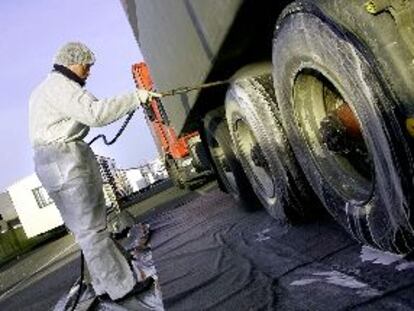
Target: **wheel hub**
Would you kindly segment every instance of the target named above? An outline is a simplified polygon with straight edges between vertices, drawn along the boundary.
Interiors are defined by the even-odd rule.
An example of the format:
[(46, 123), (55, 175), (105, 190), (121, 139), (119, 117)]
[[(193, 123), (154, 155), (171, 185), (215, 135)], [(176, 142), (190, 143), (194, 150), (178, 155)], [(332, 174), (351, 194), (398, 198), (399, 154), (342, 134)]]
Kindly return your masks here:
[(250, 175), (257, 188), (267, 200), (275, 197), (275, 186), (269, 167), (269, 165), (265, 157), (262, 149), (257, 141), (255, 136), (252, 131), (250, 125), (242, 119), (239, 119), (235, 126), (236, 144), (240, 150), (240, 154), (243, 159), (247, 169), (250, 171)]
[(339, 90), (331, 81), (320, 73), (312, 70), (304, 70), (297, 76), (294, 91), (294, 106), (297, 125), (302, 136), (306, 140), (306, 145), (311, 157), (321, 174), (325, 176), (331, 186), (349, 198), (364, 201), (369, 199), (373, 188), (374, 168), (371, 156), (363, 134), (362, 127), (352, 105), (348, 103)]

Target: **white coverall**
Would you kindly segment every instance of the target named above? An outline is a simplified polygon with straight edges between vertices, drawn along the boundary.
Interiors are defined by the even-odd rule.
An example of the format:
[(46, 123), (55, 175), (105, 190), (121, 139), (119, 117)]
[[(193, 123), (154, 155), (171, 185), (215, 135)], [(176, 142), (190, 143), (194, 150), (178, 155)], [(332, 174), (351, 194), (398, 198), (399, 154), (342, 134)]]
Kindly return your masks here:
[(106, 229), (106, 216), (105, 203), (99, 167), (92, 150), (82, 139), (87, 135), (90, 127), (97, 127), (107, 125), (139, 107), (139, 102), (134, 93), (103, 100), (98, 100), (91, 94), (77, 83), (58, 72), (52, 72), (34, 91), (31, 96), (29, 106), (29, 117), (30, 137), (34, 152), (35, 170), (39, 178), (58, 208), (66, 225), (73, 233), (84, 254), (96, 295), (107, 293), (113, 299), (121, 298), (135, 286), (136, 281), (130, 266), (109, 235)]

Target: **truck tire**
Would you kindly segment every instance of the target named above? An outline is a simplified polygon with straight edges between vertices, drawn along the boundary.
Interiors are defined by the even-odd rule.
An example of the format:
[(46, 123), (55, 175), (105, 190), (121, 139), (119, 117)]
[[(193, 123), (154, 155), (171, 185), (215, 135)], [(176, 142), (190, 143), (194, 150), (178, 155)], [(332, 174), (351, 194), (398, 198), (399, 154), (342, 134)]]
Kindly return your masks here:
[(205, 132), (205, 136), (210, 154), (214, 165), (219, 184), (224, 192), (229, 193), (241, 206), (247, 210), (255, 210), (259, 205), (257, 198), (256, 198), (249, 182), (233, 150), (231, 138), (225, 121), (221, 118), (212, 117), (208, 117), (204, 119)]
[(211, 170), (210, 163), (206, 154), (205, 148), (204, 147), (201, 141), (200, 137), (196, 137), (189, 140), (189, 152), (193, 160), (194, 166), (198, 172), (208, 171)]
[[(404, 128), (402, 114), (391, 92), (385, 85), (370, 54), (353, 35), (340, 28), (320, 13), (303, 8), (301, 4), (294, 3), (286, 9), (276, 28), (273, 43), (273, 77), (276, 96), (281, 112), (283, 125), (295, 154), (314, 190), (329, 211), (357, 240), (381, 249), (405, 254), (414, 248), (413, 211), (414, 184), (413, 157)], [(331, 111), (344, 104), (348, 105), (360, 127), (362, 151), (358, 154), (351, 156), (345, 152), (332, 151), (323, 140), (321, 130), (326, 118)]]
[(311, 214), (315, 214), (315, 207), (318, 201), (299, 166), (288, 143), (278, 115), (271, 74), (237, 79), (230, 87), (226, 97), (226, 117), (236, 154), (259, 200), (273, 218), (284, 221), (294, 222), (309, 219)]

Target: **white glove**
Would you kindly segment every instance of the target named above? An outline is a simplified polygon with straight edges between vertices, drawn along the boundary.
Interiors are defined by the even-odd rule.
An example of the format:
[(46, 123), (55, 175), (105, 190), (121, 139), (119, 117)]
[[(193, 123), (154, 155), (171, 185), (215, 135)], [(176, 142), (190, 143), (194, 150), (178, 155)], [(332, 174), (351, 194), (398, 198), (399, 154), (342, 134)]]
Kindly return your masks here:
[(139, 101), (143, 104), (144, 104), (150, 101), (154, 98), (161, 98), (162, 96), (163, 95), (155, 92), (148, 91), (144, 89), (137, 89), (136, 92), (137, 97)]

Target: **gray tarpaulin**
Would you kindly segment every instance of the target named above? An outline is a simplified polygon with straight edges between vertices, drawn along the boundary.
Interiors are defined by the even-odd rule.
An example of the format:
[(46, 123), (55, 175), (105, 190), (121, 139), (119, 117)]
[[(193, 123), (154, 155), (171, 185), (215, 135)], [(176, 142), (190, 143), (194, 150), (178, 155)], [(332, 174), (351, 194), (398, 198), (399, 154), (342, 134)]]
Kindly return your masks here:
[(250, 213), (239, 209), (229, 196), (215, 190), (187, 204), (162, 211), (148, 218), (153, 232), (151, 240), (154, 260), (160, 282), (165, 310), (341, 310), (345, 309), (384, 310), (414, 310), (414, 263), (403, 257), (378, 251), (361, 245), (352, 240), (344, 230), (325, 214), (319, 222), (291, 227), (278, 224), (263, 211)]

